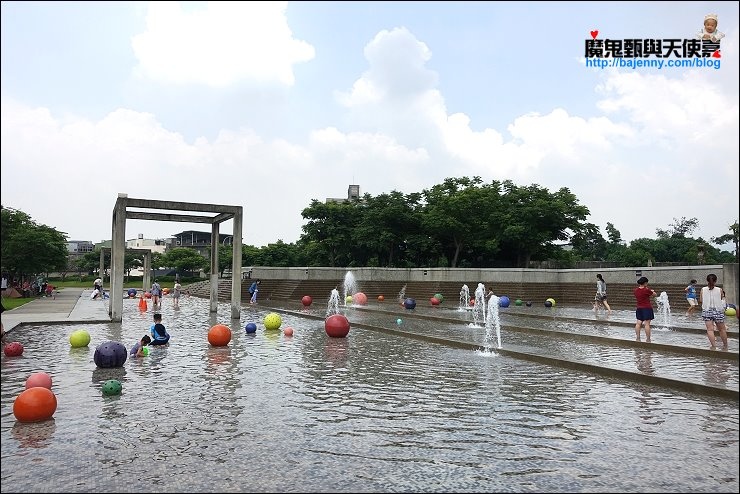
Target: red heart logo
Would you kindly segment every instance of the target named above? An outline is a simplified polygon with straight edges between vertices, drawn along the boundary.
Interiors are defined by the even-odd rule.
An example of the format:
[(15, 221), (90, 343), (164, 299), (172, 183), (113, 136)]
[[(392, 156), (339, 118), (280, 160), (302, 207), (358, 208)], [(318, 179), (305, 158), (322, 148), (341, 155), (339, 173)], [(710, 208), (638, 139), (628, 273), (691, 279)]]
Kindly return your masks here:
[(593, 39), (596, 39), (599, 33), (598, 29), (593, 31), (590, 32), (590, 33)]
[(721, 58), (721, 55), (720, 50), (716, 50), (712, 55), (712, 57), (717, 58)]

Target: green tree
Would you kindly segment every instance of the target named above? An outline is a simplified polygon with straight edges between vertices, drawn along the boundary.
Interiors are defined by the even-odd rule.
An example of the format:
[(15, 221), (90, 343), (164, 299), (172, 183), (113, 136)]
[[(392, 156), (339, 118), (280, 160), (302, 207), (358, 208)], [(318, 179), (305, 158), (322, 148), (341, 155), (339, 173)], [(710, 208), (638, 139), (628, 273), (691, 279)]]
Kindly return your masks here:
[(731, 242), (735, 245), (735, 262), (740, 262), (740, 257), (738, 228), (738, 219), (733, 224), (729, 226), (731, 233), (726, 234), (716, 237), (712, 237), (711, 240), (714, 243), (720, 245)]
[(674, 223), (669, 224), (668, 230), (656, 229), (656, 234), (659, 239), (671, 238), (675, 237), (680, 238), (686, 238), (697, 229), (699, 225), (697, 218), (688, 219), (684, 217), (678, 219), (674, 217)]
[(312, 248), (313, 253), (318, 256), (317, 260), (323, 265), (334, 267), (347, 267), (352, 260), (350, 253), (352, 245), (353, 231), (361, 220), (360, 216), (362, 212), (357, 205), (357, 201), (345, 202), (335, 202), (323, 203), (314, 199), (309, 206), (302, 211), (302, 217), (307, 220), (306, 224), (302, 227), (303, 233), (301, 237), (304, 243), (313, 243)]
[(614, 244), (625, 244), (621, 237), (621, 233), (615, 227), (611, 222), (607, 222), (606, 229), (609, 243)]
[(2, 251), (2, 269), (6, 271), (13, 277), (58, 271), (65, 271), (67, 264), (68, 254), (66, 234), (46, 225), (36, 223), (29, 215), (21, 211), (0, 206)]
[(185, 272), (193, 271), (197, 271), (201, 269), (208, 269), (210, 265), (210, 261), (202, 256), (196, 250), (184, 247), (180, 247), (172, 249), (158, 259), (155, 265), (153, 261), (153, 266), (171, 268), (175, 269), (177, 273), (181, 274)]

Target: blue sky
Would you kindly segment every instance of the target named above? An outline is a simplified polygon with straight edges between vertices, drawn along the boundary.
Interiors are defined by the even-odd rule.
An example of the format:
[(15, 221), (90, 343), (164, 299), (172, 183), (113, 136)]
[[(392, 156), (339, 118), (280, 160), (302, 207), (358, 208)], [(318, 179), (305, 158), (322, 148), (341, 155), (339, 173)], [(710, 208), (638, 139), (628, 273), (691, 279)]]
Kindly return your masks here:
[[(360, 184), (361, 193), (418, 192), (449, 177), (480, 176), (486, 181), (509, 179), (521, 185), (537, 184), (554, 191), (567, 186), (592, 213), (588, 220), (603, 229), (611, 221), (626, 240), (655, 236), (656, 228), (666, 229), (677, 218), (698, 218), (700, 227), (693, 235), (708, 238), (726, 233), (738, 217), (738, 2), (577, 2), (163, 2), (10, 2), (2, 2), (2, 205), (28, 212), (35, 220), (66, 232), (72, 240), (109, 240), (112, 210), (119, 192), (137, 198), (244, 206), (244, 242), (251, 245), (296, 241), (301, 233), (301, 211), (314, 199), (346, 196), (348, 184)], [(597, 68), (585, 66), (584, 45), (594, 29), (600, 39), (692, 39), (708, 13), (717, 13), (722, 33), (720, 68)], [(207, 225), (128, 220), (125, 238), (162, 238), (187, 229), (209, 230)]]

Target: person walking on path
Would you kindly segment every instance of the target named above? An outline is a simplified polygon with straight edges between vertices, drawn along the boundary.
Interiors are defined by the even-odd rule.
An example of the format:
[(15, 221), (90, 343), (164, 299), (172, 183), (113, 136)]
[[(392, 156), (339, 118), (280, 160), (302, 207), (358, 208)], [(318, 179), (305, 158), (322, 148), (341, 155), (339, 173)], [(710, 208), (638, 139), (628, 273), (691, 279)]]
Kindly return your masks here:
[(656, 296), (656, 292), (647, 286), (649, 279), (643, 276), (637, 280), (638, 286), (633, 292), (636, 300), (636, 320), (635, 329), (637, 342), (641, 340), (641, 328), (644, 324), (645, 328), (646, 342), (651, 343), (651, 331), (650, 324), (654, 317), (654, 313), (651, 298)]
[(153, 304), (153, 308), (161, 305), (161, 300), (160, 298), (162, 294), (162, 289), (160, 284), (155, 279), (151, 287), (150, 293), (151, 293)]
[(607, 287), (604, 279), (601, 274), (597, 274), (596, 292), (594, 304), (594, 312), (597, 312), (599, 305), (601, 305), (607, 310), (607, 314), (610, 315), (612, 311), (607, 301)]
[(257, 295), (259, 290), (259, 285), (261, 284), (261, 280), (257, 279), (250, 285), (249, 290), (250, 295), (251, 293), (250, 303), (252, 304), (256, 303), (257, 299)]
[(722, 350), (728, 351), (728, 339), (725, 321), (725, 301), (724, 292), (721, 288), (716, 286), (717, 276), (714, 274), (709, 274), (706, 279), (708, 285), (702, 288), (700, 296), (702, 308), (702, 319), (704, 320), (711, 351), (716, 349), (715, 324), (720, 333), (720, 337), (723, 344)]
[(697, 295), (695, 284), (696, 284), (698, 280), (692, 279), (689, 284), (684, 290), (686, 293), (686, 298), (689, 305), (688, 310), (686, 314), (688, 316), (694, 312), (698, 306)]

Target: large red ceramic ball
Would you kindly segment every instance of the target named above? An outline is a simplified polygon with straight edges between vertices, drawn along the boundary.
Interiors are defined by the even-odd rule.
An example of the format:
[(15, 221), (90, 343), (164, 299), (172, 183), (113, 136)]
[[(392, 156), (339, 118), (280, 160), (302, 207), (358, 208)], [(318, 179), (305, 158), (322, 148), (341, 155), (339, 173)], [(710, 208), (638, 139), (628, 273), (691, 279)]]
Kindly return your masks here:
[(208, 336), (208, 340), (211, 345), (216, 346), (227, 346), (231, 339), (231, 330), (227, 326), (220, 324), (216, 324), (209, 329)]
[(358, 292), (353, 295), (353, 303), (357, 305), (366, 305), (368, 300), (366, 295), (362, 292)]
[(430, 300), (431, 305), (433, 306), (437, 306), (440, 304), (440, 300), (438, 298), (434, 297), (433, 296)]
[(350, 324), (347, 318), (341, 314), (334, 314), (325, 319), (325, 330), (328, 336), (336, 338), (341, 338), (346, 337), (350, 329)]
[(22, 344), (18, 342), (12, 342), (4, 346), (4, 352), (6, 356), (10, 357), (19, 356), (23, 354), (24, 348)]
[(382, 301), (380, 302), (384, 301), (384, 295), (378, 295), (378, 298), (377, 296), (378, 301)]
[(51, 418), (56, 410), (57, 406), (57, 400), (55, 395), (50, 389), (43, 387), (32, 387), (22, 392), (16, 399), (13, 405), (13, 412), (17, 420), (21, 422), (37, 422), (46, 420)]
[(27, 389), (35, 387), (43, 387), (48, 389), (52, 389), (52, 379), (50, 375), (44, 372), (38, 372), (30, 375), (27, 379), (25, 384), (25, 388)]
[(307, 295), (306, 295), (302, 297), (301, 301), (303, 306), (307, 307), (311, 305), (312, 303), (312, 297)]

